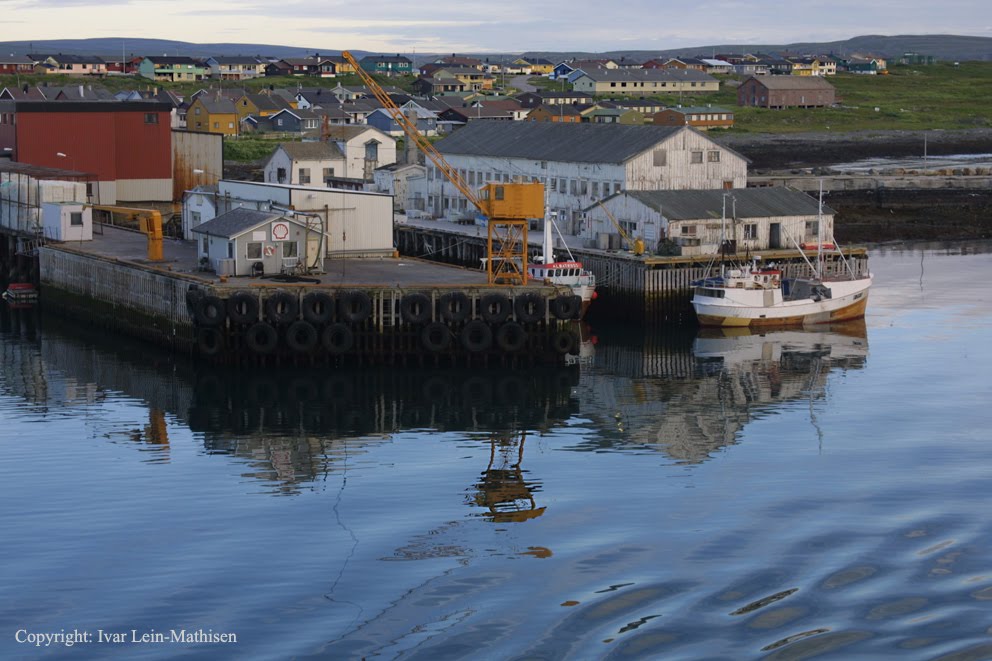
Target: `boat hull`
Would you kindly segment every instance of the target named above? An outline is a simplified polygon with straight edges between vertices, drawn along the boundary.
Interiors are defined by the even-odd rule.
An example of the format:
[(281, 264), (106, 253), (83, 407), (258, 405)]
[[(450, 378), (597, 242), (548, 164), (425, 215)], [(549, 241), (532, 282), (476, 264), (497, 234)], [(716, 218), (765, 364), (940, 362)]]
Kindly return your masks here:
[(837, 287), (837, 289), (848, 289), (843, 294), (830, 299), (794, 301), (766, 307), (733, 305), (701, 301), (697, 298), (692, 301), (700, 325), (708, 327), (767, 327), (800, 326), (835, 323), (865, 317), (870, 279), (849, 287)]

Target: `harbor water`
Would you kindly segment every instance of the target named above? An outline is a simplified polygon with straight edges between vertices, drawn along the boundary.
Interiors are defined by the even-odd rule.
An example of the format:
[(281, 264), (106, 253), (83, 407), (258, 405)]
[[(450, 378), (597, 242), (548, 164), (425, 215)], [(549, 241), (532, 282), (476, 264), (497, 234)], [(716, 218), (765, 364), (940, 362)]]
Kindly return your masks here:
[(870, 261), (875, 278), (865, 323), (825, 329), (747, 333), (673, 328), (585, 327), (580, 355), (564, 367), (518, 370), (335, 368), (237, 371), (198, 366), (138, 343), (27, 310), (0, 310), (0, 658), (499, 659), (992, 658), (992, 435), (992, 289), (992, 243), (875, 246)]

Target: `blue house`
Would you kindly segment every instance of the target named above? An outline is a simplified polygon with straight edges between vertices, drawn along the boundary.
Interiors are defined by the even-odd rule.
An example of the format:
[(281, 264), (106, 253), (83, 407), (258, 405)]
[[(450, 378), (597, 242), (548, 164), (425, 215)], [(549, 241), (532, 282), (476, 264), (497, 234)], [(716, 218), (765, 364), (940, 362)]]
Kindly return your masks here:
[[(408, 118), (412, 112), (416, 114), (416, 124), (419, 132), (423, 135), (428, 136), (437, 135), (437, 114), (418, 105), (411, 101), (400, 108)], [(386, 109), (380, 108), (369, 114), (366, 119), (367, 124), (389, 135), (400, 136), (404, 134), (403, 130)]]

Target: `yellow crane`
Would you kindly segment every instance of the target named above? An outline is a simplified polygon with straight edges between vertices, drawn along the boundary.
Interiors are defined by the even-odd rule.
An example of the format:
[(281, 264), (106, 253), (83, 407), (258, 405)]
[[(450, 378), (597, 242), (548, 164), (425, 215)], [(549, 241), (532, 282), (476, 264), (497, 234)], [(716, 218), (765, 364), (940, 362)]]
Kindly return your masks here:
[(93, 209), (107, 211), (111, 213), (123, 213), (130, 214), (131, 218), (138, 221), (140, 230), (146, 234), (148, 239), (147, 250), (147, 260), (155, 262), (160, 262), (164, 260), (163, 251), (163, 234), (161, 213), (154, 209), (139, 208), (110, 205), (86, 205)]
[(408, 139), (413, 142), (456, 189), (487, 217), (487, 271), (489, 284), (527, 284), (527, 232), (530, 218), (544, 218), (544, 183), (491, 183), (481, 187), (481, 195), (476, 193), (404, 113), (370, 74), (364, 70), (350, 52), (344, 51), (341, 55), (354, 69), (365, 85), (404, 132)]
[(605, 205), (600, 201), (596, 202), (603, 210), (618, 232), (621, 237), (633, 254), (639, 256), (643, 254), (645, 250), (645, 245), (643, 239), (639, 238), (633, 240), (630, 236), (622, 227)]

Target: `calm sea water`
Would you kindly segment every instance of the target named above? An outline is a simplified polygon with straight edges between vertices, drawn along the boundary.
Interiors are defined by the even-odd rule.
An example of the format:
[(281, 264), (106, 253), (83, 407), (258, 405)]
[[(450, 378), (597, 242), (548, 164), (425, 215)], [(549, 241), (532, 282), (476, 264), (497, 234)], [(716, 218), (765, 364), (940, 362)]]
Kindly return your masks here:
[[(814, 332), (786, 331), (758, 335), (591, 328), (579, 365), (554, 370), (503, 372), (380, 370), (273, 373), (207, 373), (149, 349), (67, 324), (4, 311), (0, 319), (0, 658), (316, 658), (493, 659), (992, 658), (992, 288), (992, 244), (875, 249), (871, 262), (876, 279), (865, 324)], [(237, 643), (134, 642), (132, 638), (174, 631), (236, 634)], [(93, 642), (36, 647), (25, 640), (60, 632), (90, 633)], [(126, 642), (98, 642), (99, 632), (122, 634)]]

